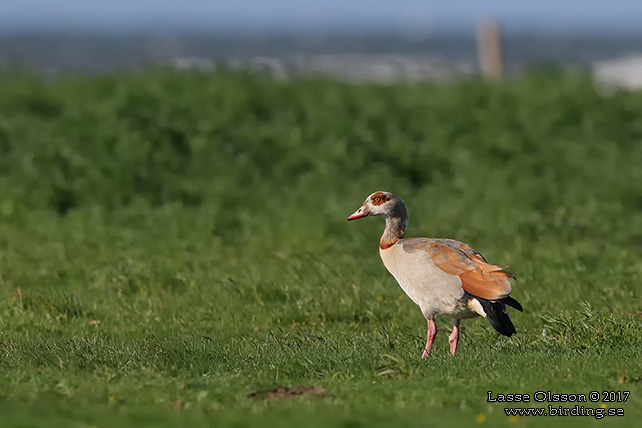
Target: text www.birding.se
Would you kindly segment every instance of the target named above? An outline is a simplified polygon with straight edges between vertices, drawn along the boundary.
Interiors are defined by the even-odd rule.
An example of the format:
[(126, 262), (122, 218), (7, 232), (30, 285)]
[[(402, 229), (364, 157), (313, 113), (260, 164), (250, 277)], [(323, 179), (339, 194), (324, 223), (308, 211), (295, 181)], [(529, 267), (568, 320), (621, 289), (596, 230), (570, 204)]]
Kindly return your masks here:
[(601, 419), (607, 416), (624, 416), (624, 409), (620, 408), (609, 408), (609, 409), (601, 407), (593, 408), (576, 405), (573, 407), (567, 408), (560, 406), (556, 407), (549, 405), (546, 407), (522, 408), (504, 408), (506, 416), (591, 416), (597, 419)]

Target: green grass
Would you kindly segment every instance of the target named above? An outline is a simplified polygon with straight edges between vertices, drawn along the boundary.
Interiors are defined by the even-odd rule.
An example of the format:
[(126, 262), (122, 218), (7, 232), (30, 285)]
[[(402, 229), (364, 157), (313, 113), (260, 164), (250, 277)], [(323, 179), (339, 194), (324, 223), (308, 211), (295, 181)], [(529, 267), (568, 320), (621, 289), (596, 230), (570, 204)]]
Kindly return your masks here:
[[(642, 276), (642, 93), (598, 91), (586, 76), (565, 72), (535, 74), (496, 86), (465, 80), (446, 85), (350, 85), (314, 78), (283, 82), (252, 74), (182, 74), (158, 70), (136, 74), (44, 80), (16, 72), (0, 78), (0, 426), (88, 427), (93, 426), (414, 426), (493, 425), (636, 426), (642, 414), (642, 305), (639, 280)], [(421, 314), (381, 265), (376, 244), (384, 224), (376, 218), (349, 223), (345, 219), (375, 190), (391, 190), (406, 201), (410, 215), (409, 236), (449, 237), (468, 242), (494, 263), (508, 266), (518, 277), (513, 293), (526, 310), (512, 315), (519, 334), (501, 338), (484, 319), (464, 321), (458, 356), (448, 354), (449, 319), (437, 320), (440, 331), (431, 357), (420, 360), (426, 326)], [(625, 410), (625, 417), (505, 417), (502, 403), (487, 403), (487, 394), (548, 392), (586, 394), (592, 391), (631, 391), (627, 403), (605, 403)], [(279, 386), (324, 386), (327, 394), (271, 401), (247, 395)], [(528, 403), (532, 406), (574, 406), (570, 403)]]

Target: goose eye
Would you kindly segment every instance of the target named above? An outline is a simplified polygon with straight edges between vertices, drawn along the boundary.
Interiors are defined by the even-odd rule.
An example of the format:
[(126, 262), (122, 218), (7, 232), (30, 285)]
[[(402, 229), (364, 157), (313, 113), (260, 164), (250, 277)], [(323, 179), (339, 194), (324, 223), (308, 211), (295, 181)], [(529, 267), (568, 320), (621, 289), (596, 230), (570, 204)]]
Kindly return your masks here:
[(381, 200), (381, 198), (379, 197), (375, 197), (374, 200), (375, 203), (379, 203)]

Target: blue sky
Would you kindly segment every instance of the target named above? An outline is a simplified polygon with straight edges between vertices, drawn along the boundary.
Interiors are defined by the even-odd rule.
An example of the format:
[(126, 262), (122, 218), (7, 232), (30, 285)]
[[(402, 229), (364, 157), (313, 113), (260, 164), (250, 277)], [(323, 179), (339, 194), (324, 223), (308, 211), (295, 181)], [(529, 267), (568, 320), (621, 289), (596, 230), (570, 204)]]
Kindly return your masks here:
[(103, 31), (192, 28), (217, 29), (223, 28), (250, 29), (300, 29), (325, 30), (337, 27), (375, 27), (399, 29), (455, 26), (459, 28), (472, 27), (481, 17), (496, 16), (509, 28), (517, 29), (525, 26), (556, 31), (596, 30), (609, 31), (642, 29), (642, 0), (456, 0), (311, 0), (66, 0), (0, 0), (0, 29), (5, 31), (20, 29), (97, 29)]

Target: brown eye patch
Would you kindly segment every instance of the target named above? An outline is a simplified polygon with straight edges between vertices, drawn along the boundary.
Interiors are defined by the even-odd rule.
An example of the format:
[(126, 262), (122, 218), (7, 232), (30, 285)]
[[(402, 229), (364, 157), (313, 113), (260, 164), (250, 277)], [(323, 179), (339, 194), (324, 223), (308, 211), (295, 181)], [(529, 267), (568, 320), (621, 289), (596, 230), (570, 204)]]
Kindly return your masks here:
[(380, 205), (384, 203), (389, 200), (388, 196), (382, 192), (375, 192), (371, 197), (371, 201), (373, 205)]

